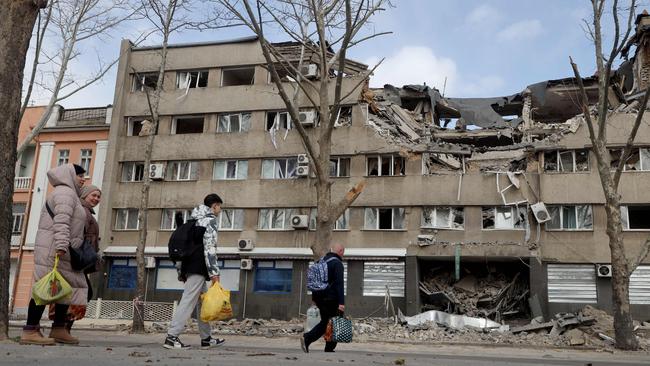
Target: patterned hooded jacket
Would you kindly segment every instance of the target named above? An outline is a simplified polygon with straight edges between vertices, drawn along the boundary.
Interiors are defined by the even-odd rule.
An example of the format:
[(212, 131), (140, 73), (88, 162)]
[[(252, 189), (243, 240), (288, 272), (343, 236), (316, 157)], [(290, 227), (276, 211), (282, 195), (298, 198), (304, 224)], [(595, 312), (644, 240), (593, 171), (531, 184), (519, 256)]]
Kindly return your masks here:
[(197, 221), (196, 225), (206, 228), (203, 238), (204, 255), (209, 278), (210, 277), (219, 276), (220, 273), (218, 264), (217, 251), (218, 227), (218, 218), (209, 207), (202, 204), (192, 210), (191, 218), (198, 220)]

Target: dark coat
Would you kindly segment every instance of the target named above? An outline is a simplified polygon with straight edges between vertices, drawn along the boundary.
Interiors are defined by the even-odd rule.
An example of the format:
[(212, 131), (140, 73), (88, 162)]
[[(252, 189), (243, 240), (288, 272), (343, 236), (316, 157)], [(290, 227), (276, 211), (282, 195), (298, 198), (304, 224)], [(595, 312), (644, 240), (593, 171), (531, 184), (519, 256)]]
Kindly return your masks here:
[(333, 257), (337, 259), (332, 260), (327, 263), (328, 269), (328, 286), (325, 290), (313, 292), (313, 297), (316, 302), (321, 301), (334, 302), (339, 305), (345, 305), (344, 280), (344, 267), (342, 262), (342, 258), (335, 253), (331, 252), (324, 256), (324, 261)]

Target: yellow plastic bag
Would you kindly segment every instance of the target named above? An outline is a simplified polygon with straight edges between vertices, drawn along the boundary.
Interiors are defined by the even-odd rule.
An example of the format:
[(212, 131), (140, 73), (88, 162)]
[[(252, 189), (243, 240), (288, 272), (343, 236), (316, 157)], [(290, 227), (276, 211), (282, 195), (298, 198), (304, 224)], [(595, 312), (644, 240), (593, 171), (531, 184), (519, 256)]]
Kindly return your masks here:
[(37, 305), (45, 305), (54, 303), (71, 295), (72, 293), (72, 288), (62, 275), (57, 270), (59, 258), (57, 254), (52, 271), (35, 283), (32, 290), (32, 297)]
[(225, 289), (217, 282), (212, 285), (207, 292), (201, 295), (201, 311), (200, 316), (202, 321), (206, 322), (224, 320), (232, 317), (233, 315), (230, 299), (230, 291)]

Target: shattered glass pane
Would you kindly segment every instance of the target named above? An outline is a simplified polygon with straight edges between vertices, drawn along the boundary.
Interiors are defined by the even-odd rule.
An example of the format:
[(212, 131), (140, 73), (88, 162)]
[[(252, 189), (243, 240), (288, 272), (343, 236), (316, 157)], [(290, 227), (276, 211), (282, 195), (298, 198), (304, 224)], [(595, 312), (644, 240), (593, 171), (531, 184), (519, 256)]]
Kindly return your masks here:
[(139, 210), (137, 209), (128, 209), (128, 217), (126, 225), (127, 225), (126, 229), (130, 229), (134, 230), (138, 228), (138, 216)]
[(214, 168), (213, 179), (218, 180), (225, 179), (225, 168), (226, 162), (222, 160), (218, 161), (215, 161), (214, 166)]
[(624, 170), (627, 171), (636, 171), (641, 170), (639, 149), (633, 149), (630, 154), (630, 155), (626, 161)]
[(395, 208), (397, 209), (392, 209), (393, 213), (393, 224), (392, 229), (404, 229), (405, 209), (403, 208)]
[(405, 165), (404, 158), (402, 157), (394, 157), (393, 175), (405, 175)]
[(629, 229), (634, 230), (645, 230), (650, 229), (650, 206), (627, 206)]
[(279, 114), (280, 122), (279, 127), (283, 129), (290, 129), (290, 118), (288, 113), (287, 112), (283, 112)]
[(482, 210), (482, 228), (485, 229), (494, 229), (495, 227), (495, 211), (493, 207), (483, 207)]
[(278, 178), (283, 179), (281, 178), (286, 178), (287, 166), (287, 160), (285, 159), (276, 159), (275, 162), (275, 173), (274, 178)]
[(248, 160), (240, 160), (236, 163), (238, 164), (237, 173), (237, 179), (247, 179), (248, 164)]
[(274, 172), (275, 160), (270, 160), (266, 159), (268, 160), (263, 160), (262, 165), (262, 178), (265, 179), (270, 179), (274, 178)]
[(310, 211), (309, 224), (309, 229), (311, 230), (315, 230), (317, 225), (316, 221), (317, 219), (317, 209), (313, 209), (313, 207)]
[(452, 228), (455, 229), (463, 229), (464, 227), (464, 208), (460, 207), (452, 207)]
[(275, 209), (271, 210), (271, 212), (272, 217), (271, 218), (271, 228), (274, 229), (280, 229), (284, 228), (284, 222), (285, 210), (283, 209)]
[(219, 115), (219, 120), (217, 132), (220, 133), (225, 133), (229, 132), (229, 120), (228, 115)]
[(559, 167), (559, 171), (564, 172), (574, 172), (574, 152), (572, 151), (562, 151), (557, 153), (559, 153), (559, 161), (560, 165)]
[(163, 211), (161, 227), (162, 230), (173, 230), (174, 228), (174, 218), (175, 210), (171, 209), (164, 209)]
[(198, 87), (207, 87), (208, 82), (208, 78), (209, 72), (205, 71), (203, 71), (199, 73)]
[(575, 170), (577, 172), (585, 172), (590, 170), (589, 167), (589, 150), (583, 149), (585, 150), (576, 150), (575, 153), (575, 161), (576, 165)]
[(430, 207), (424, 207), (422, 213), (422, 219), (421, 226), (424, 227), (429, 228), (433, 228), (434, 226), (434, 219), (433, 215), (435, 211), (435, 209)]
[(226, 162), (226, 178), (231, 179), (235, 179), (237, 175), (236, 173), (237, 171), (237, 161), (233, 160), (231, 160)]
[(249, 131), (251, 126), (251, 113), (242, 113), (241, 116), (241, 123), (240, 130), (243, 132)]
[(230, 115), (230, 131), (228, 132), (239, 132), (240, 130), (240, 115), (238, 114), (234, 114)]
[(435, 216), (435, 227), (442, 228), (450, 228), (450, 208), (444, 207), (437, 207), (435, 211), (436, 211)]
[(330, 159), (330, 177), (336, 177), (338, 172), (338, 159), (334, 158), (336, 159)]
[(557, 230), (561, 229), (561, 225), (560, 206), (547, 206), (547, 210), (549, 213), (551, 219), (545, 223), (545, 228), (549, 230)]
[[(350, 175), (350, 158), (339, 158), (339, 169), (338, 176), (341, 177), (349, 177)], [(649, 159), (648, 163), (649, 169), (650, 167), (650, 161)]]
[(577, 227), (575, 206), (562, 206), (562, 228), (565, 229), (576, 229)]
[(297, 159), (295, 158), (289, 158), (291, 159), (287, 159), (287, 177), (291, 178), (293, 177), (297, 177), (297, 171), (296, 173), (297, 163)]
[(377, 209), (373, 208), (365, 208), (364, 213), (364, 229), (369, 230), (376, 230), (377, 228)]
[(387, 176), (392, 175), (392, 170), (391, 172), (392, 164), (392, 157), (391, 155), (387, 155), (385, 156), (381, 156), (381, 166), (380, 175), (383, 176)]
[(591, 205), (576, 205), (577, 215), (577, 229), (592, 229), (593, 227), (592, 210)]
[(261, 209), (259, 215), (259, 223), (258, 225), (259, 229), (266, 230), (270, 229), (270, 224), (269, 220), (270, 210), (266, 209)]
[(650, 149), (646, 148), (642, 148), (641, 150), (640, 148), (641, 164), (641, 170), (648, 171), (650, 170)]
[(514, 228), (513, 209), (510, 207), (496, 207), (495, 225), (495, 229), (510, 229)]
[(198, 178), (198, 172), (199, 166), (198, 162), (188, 162), (188, 163), (190, 170), (190, 174), (189, 179), (192, 180), (197, 180)]
[(239, 230), (243, 229), (244, 215), (244, 210), (242, 209), (236, 209), (235, 212), (233, 229), (237, 229)]
[(513, 207), (512, 209), (514, 213), (514, 228), (517, 229), (524, 229), (528, 220), (527, 211), (526, 207)]
[(233, 214), (234, 214), (233, 210), (227, 209), (225, 209), (221, 211), (220, 229), (226, 230), (231, 229), (233, 228), (233, 224), (234, 220)]
[(621, 221), (623, 229), (629, 229), (629, 216), (627, 208), (627, 206), (620, 206)]
[(178, 174), (176, 178), (179, 180), (185, 180), (189, 179), (190, 169), (190, 164), (187, 162), (181, 162), (180, 161), (179, 166)]
[(544, 153), (544, 171), (549, 172), (553, 172), (558, 171), (557, 156), (557, 151), (548, 151)]
[(368, 171), (367, 175), (370, 176), (378, 176), (379, 174), (379, 170), (378, 166), (379, 162), (377, 157), (369, 157), (367, 161)]
[(182, 89), (186, 89), (188, 85), (189, 80), (188, 75), (189, 77), (189, 73), (187, 72), (179, 72), (177, 75), (177, 88)]
[(275, 122), (277, 114), (277, 112), (267, 112), (266, 127), (266, 129), (267, 131), (271, 130)]
[(283, 228), (291, 228), (291, 217), (296, 214), (298, 214), (297, 210), (291, 209), (285, 209), (284, 212), (284, 224)]
[(337, 230), (348, 230), (349, 228), (349, 209), (346, 209), (344, 213), (336, 220), (334, 229)]

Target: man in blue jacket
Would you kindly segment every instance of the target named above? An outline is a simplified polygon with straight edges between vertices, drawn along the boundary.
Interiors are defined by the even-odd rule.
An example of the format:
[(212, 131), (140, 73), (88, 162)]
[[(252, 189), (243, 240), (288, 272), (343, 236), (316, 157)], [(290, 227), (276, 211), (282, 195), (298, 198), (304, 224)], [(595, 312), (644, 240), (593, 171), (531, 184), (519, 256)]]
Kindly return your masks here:
[[(335, 244), (331, 246), (330, 251), (323, 259), (335, 258), (327, 262), (328, 272), (328, 284), (327, 288), (321, 291), (314, 291), (312, 294), (312, 299), (320, 311), (321, 320), (313, 329), (306, 333), (301, 338), (301, 347), (304, 353), (309, 353), (309, 345), (317, 340), (324, 335), (330, 318), (343, 313), (345, 309), (344, 278), (344, 269), (342, 259), (345, 249), (343, 245), (339, 244)], [(337, 342), (326, 342), (325, 347), (325, 352), (334, 352)]]

